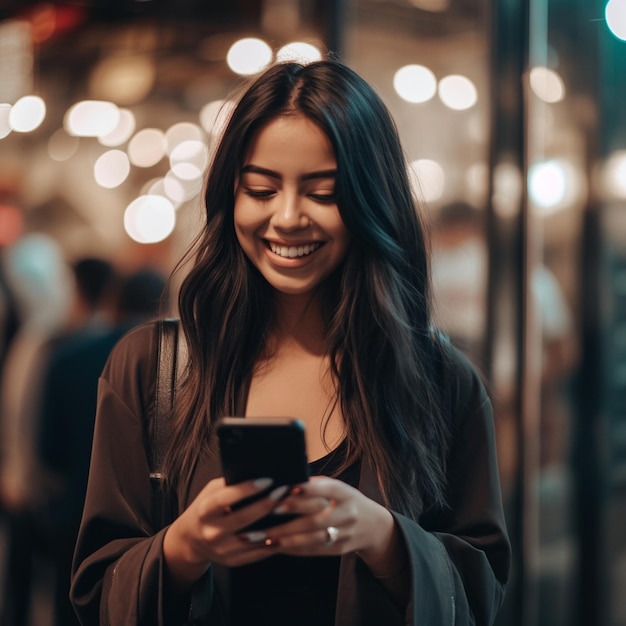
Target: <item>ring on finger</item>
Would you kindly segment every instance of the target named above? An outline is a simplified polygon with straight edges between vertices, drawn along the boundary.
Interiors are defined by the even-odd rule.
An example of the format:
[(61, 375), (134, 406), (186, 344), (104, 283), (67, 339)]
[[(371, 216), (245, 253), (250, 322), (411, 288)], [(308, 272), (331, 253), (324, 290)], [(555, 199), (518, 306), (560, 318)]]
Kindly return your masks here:
[(337, 540), (339, 535), (339, 531), (337, 527), (332, 526), (328, 526), (325, 530), (326, 536), (326, 540), (323, 544), (327, 546), (332, 546)]

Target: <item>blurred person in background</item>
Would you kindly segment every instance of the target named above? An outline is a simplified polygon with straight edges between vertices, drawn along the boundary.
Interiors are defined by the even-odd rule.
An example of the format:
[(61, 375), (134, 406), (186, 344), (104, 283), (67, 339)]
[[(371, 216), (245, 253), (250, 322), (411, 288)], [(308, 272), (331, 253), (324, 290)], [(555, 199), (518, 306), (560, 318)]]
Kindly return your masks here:
[(110, 323), (109, 301), (116, 284), (117, 272), (113, 264), (108, 260), (97, 257), (83, 257), (72, 264), (76, 288), (67, 330), (59, 335), (59, 339), (66, 338), (70, 339), (76, 335), (76, 331), (87, 331), (101, 327), (108, 327)]
[(2, 261), (7, 283), (15, 299), (20, 322), (18, 329), (9, 346), (0, 382), (0, 439), (1, 455), (0, 478), (0, 499), (4, 508), (7, 543), (7, 552), (2, 622), (3, 626), (23, 626), (27, 623), (32, 590), (36, 539), (33, 523), (33, 507), (44, 487), (35, 453), (35, 418), (41, 387), (42, 351), (51, 337), (55, 336), (68, 322), (74, 287), (70, 269), (57, 242), (45, 234), (32, 233), (22, 237), (4, 251)]
[(89, 466), (96, 406), (98, 379), (111, 349), (120, 337), (134, 326), (158, 316), (166, 280), (158, 271), (143, 269), (118, 278), (115, 288), (107, 287), (108, 319), (101, 316), (98, 325), (74, 334), (71, 341), (65, 341), (51, 354), (43, 379), (39, 420), (39, 457), (44, 467), (54, 478), (55, 490), (50, 492), (47, 500), (42, 502), (38, 517), (43, 536), (48, 540), (47, 552), (51, 555), (54, 568), (54, 626), (68, 626), (79, 624), (69, 600), (71, 562), (83, 506)]
[(9, 346), (19, 327), (19, 317), (16, 304), (15, 299), (4, 274), (3, 264), (0, 261), (0, 376), (1, 378), (3, 365), (7, 355)]

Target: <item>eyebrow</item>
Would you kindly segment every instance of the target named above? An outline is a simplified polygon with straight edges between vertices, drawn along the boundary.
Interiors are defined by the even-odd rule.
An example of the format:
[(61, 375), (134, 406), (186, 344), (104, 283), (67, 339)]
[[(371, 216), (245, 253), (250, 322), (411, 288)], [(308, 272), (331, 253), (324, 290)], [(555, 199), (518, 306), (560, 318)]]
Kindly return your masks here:
[[(250, 164), (245, 166), (241, 170), (241, 174), (250, 173), (254, 173), (277, 179), (282, 181), (282, 176), (278, 173), (269, 169)], [(304, 181), (320, 179), (336, 178), (337, 172), (336, 168), (329, 170), (325, 170), (307, 173), (302, 176), (300, 180)]]

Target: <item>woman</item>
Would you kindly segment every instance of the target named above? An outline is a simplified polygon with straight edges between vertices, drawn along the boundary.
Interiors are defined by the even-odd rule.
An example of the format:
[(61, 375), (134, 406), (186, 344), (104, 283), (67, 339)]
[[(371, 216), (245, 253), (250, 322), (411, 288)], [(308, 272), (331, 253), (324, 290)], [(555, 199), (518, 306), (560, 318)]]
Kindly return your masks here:
[[(377, 94), (350, 69), (332, 60), (305, 65), (291, 63), (272, 66), (249, 87), (233, 112), (216, 153), (206, 185), (206, 224), (193, 249), (194, 263), (180, 290), (179, 308), (188, 356), (171, 428), (164, 466), (171, 498), (180, 514), (164, 529), (152, 528), (145, 427), (155, 388), (156, 330), (152, 324), (131, 332), (115, 349), (102, 376), (89, 488), (75, 558), (72, 599), (84, 624), (181, 624), (187, 620), (214, 625), (291, 624), (305, 625), (490, 624), (501, 602), (509, 565), (509, 549), (501, 506), (490, 401), (470, 364), (433, 332), (430, 324), (427, 251), (395, 126)], [(234, 503), (267, 487), (266, 480), (226, 486), (221, 476), (215, 438), (215, 421), (224, 416), (296, 416), (305, 423), (312, 480), (288, 492), (279, 484), (262, 500), (233, 512)], [(248, 524), (272, 511), (299, 516), (264, 532), (243, 532)]]

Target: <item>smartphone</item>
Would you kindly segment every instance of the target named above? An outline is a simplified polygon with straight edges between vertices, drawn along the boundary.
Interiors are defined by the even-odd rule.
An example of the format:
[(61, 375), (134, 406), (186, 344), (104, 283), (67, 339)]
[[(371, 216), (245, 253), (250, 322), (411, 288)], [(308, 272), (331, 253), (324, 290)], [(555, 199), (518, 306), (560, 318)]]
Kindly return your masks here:
[[(257, 418), (225, 417), (218, 422), (217, 429), (222, 470), (226, 483), (230, 485), (257, 478), (268, 477), (273, 479), (272, 485), (266, 490), (236, 503), (232, 508), (236, 510), (266, 495), (275, 488), (284, 485), (293, 485), (307, 481), (309, 477), (309, 468), (306, 451), (304, 423), (294, 418)], [(245, 530), (264, 529), (289, 520), (294, 516), (270, 514), (249, 526)]]

